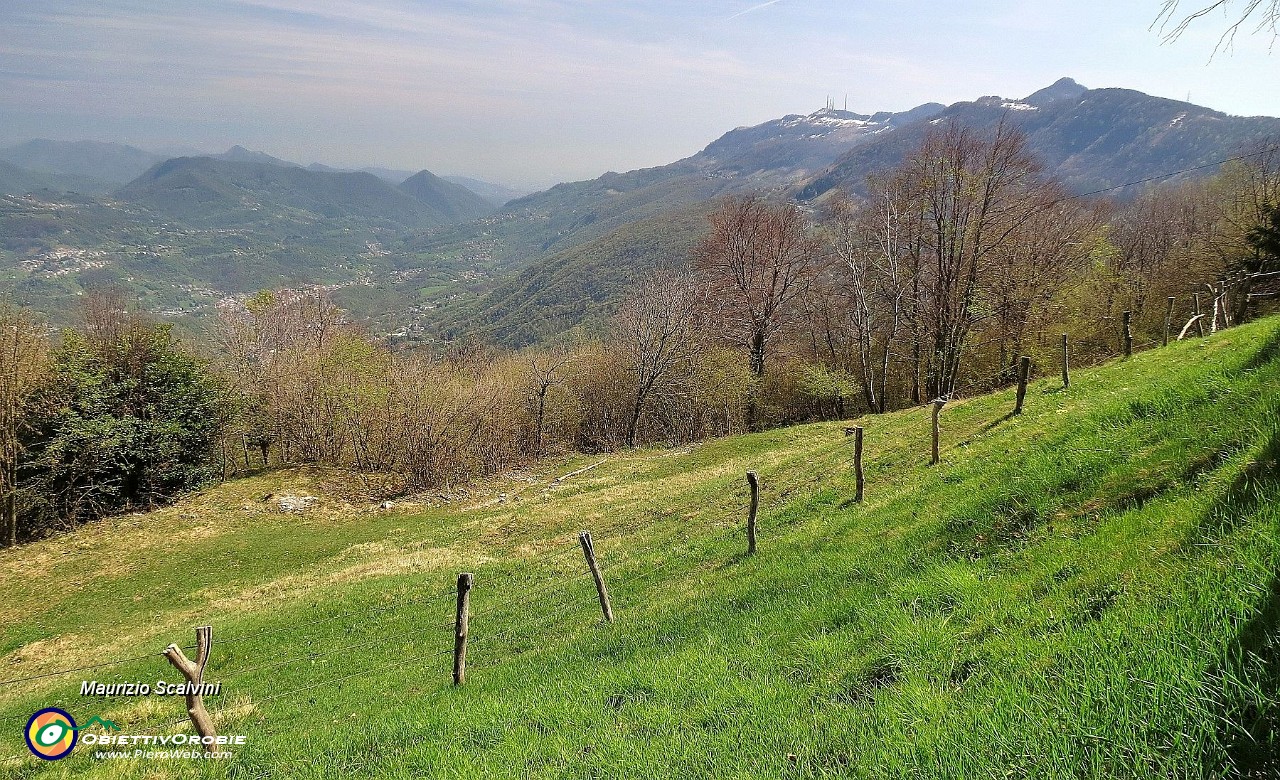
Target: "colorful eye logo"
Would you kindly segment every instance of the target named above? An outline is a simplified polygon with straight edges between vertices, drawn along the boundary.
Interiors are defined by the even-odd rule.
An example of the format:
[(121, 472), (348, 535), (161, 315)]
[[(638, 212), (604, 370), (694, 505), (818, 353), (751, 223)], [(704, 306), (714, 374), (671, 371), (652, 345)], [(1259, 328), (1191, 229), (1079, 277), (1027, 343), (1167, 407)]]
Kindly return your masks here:
[(56, 760), (67, 756), (75, 746), (78, 737), (76, 723), (70, 714), (58, 708), (45, 708), (34, 713), (28, 722), (25, 733), (27, 745), (34, 755), (44, 760)]

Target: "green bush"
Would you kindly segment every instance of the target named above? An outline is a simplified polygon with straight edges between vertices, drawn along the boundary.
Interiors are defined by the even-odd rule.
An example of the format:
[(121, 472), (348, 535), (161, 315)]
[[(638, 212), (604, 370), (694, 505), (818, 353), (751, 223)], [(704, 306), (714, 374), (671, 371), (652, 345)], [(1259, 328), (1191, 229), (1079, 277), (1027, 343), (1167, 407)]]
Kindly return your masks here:
[(54, 354), (53, 378), (26, 447), (29, 456), (21, 471), (25, 502), (24, 535), (30, 537), (136, 507), (152, 507), (211, 480), (215, 475), (215, 445), (225, 420), (223, 395), (217, 383), (174, 340), (168, 327), (135, 321), (108, 337), (89, 338), (70, 330)]

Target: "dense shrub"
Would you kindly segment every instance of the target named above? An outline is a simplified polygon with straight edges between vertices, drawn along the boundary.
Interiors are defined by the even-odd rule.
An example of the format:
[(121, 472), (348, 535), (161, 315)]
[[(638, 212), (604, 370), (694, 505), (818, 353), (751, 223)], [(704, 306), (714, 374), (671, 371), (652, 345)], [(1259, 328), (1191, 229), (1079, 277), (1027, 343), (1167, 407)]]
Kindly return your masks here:
[(217, 477), (214, 446), (226, 415), (217, 383), (196, 361), (181, 350), (167, 327), (133, 320), (110, 332), (90, 335), (68, 330), (53, 355), (52, 380), (45, 386), (37, 417), (26, 434), (26, 456), (19, 469), (23, 500), (22, 535), (30, 537), (131, 508), (150, 508)]

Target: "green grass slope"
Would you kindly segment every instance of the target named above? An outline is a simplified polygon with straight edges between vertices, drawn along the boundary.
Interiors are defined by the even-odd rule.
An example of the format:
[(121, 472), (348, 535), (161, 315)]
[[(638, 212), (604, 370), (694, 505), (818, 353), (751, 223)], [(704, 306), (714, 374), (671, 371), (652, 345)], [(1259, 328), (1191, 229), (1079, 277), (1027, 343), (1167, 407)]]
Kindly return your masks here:
[[(1024, 415), (1011, 417), (1012, 392), (952, 402), (943, 412), (943, 462), (928, 466), (928, 411), (921, 409), (866, 419), (867, 497), (851, 504), (850, 443), (839, 424), (819, 424), (707, 442), (694, 447), (550, 463), (477, 488), (385, 509), (339, 499), (322, 472), (292, 472), (233, 482), (151, 515), (121, 518), (0, 555), (0, 681), (0, 698), (0, 771), (7, 777), (669, 777), (1064, 778), (1275, 777), (1280, 770), (1280, 320), (1274, 318), (1082, 372), (1064, 392), (1048, 366), (1030, 390)], [(207, 621), (216, 627), (207, 679), (225, 685), (210, 705), (222, 733), (247, 735), (248, 744), (226, 761), (96, 760), (84, 745), (62, 761), (42, 763), (27, 753), (19, 732), (32, 711), (46, 705), (116, 720), (126, 733), (168, 734), (184, 713), (180, 699), (82, 699), (79, 680), (174, 679), (157, 651)], [(452, 584), (458, 571), (476, 572), (468, 684), (450, 686)], [(619, 620), (604, 625), (573, 537), (581, 528), (592, 530)], [(760, 552), (746, 557), (742, 527), (747, 469), (761, 473)], [(307, 512), (281, 513), (279, 496), (303, 491), (319, 498)], [(62, 669), (133, 657), (142, 659), (59, 676)]]

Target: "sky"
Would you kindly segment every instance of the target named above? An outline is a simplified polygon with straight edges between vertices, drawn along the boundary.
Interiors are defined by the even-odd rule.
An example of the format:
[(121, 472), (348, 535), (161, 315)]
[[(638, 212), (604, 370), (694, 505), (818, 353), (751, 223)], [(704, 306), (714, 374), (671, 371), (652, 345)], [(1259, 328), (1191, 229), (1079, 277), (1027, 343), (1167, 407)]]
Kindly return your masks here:
[[(951, 103), (990, 94), (1017, 99), (1068, 75), (1088, 87), (1124, 87), (1205, 105), (1231, 114), (1280, 116), (1280, 46), (1271, 54), (1272, 36), (1241, 31), (1233, 50), (1213, 56), (1226, 17), (1212, 14), (1171, 44), (1153, 26), (1164, 0), (1009, 1), (829, 0), (204, 0), (0, 0), (0, 144), (35, 138), (118, 141), (153, 149), (221, 151), (236, 143), (301, 163), (431, 170), (531, 188), (665, 163), (691, 155), (730, 129), (821, 108), (829, 95), (856, 112), (901, 111), (925, 102)], [(1183, 1), (1187, 12), (1206, 3)]]

